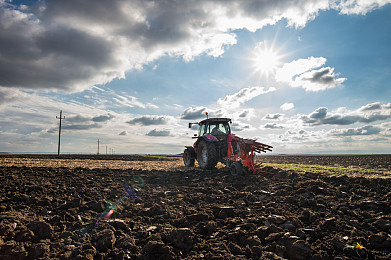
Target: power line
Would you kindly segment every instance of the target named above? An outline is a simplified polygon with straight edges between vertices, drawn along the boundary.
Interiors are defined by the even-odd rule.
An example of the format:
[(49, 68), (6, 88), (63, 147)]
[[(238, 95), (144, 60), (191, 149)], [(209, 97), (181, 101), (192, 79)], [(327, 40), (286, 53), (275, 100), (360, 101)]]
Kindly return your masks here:
[(58, 157), (60, 154), (60, 148), (61, 132), (61, 125), (62, 119), (65, 119), (65, 115), (63, 118), (62, 115), (62, 110), (60, 110), (60, 114), (59, 118), (57, 115), (56, 118), (60, 120), (59, 127), (59, 132), (58, 147)]

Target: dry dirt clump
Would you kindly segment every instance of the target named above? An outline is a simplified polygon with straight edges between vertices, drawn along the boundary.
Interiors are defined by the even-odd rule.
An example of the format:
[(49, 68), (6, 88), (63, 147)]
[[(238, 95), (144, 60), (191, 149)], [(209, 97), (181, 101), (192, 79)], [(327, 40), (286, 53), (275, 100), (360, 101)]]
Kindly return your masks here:
[[(209, 171), (182, 167), (179, 160), (171, 159), (158, 160), (154, 158), (141, 160), (117, 159), (128, 164), (114, 168), (92, 158), (68, 158), (57, 167), (49, 163), (56, 158), (30, 158), (32, 164), (13, 164), (8, 160), (29, 159), (6, 157), (0, 168), (0, 259), (242, 259), (391, 259), (391, 179), (338, 176), (331, 176), (319, 173), (299, 173), (268, 166), (263, 169), (266, 173), (260, 176), (254, 175), (231, 177), (227, 168), (220, 168)], [(95, 167), (89, 164), (76, 166), (77, 159), (81, 165), (85, 160), (98, 161), (102, 167)]]

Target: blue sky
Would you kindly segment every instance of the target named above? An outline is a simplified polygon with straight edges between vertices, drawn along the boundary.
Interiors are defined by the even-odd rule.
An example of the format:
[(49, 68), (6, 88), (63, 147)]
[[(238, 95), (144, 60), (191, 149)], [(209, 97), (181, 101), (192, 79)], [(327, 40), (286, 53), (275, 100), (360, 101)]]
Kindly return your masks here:
[(181, 153), (185, 145), (193, 144), (191, 137), (195, 131), (187, 128), (187, 122), (202, 120), (206, 111), (213, 117), (231, 117), (235, 134), (274, 146), (274, 153), (389, 153), (391, 133), (391, 1), (382, 0), (364, 1), (328, 1), (324, 0), (278, 1), (164, 1), (75, 1), (0, 1), (0, 152), (57, 152), (59, 110), (63, 110), (62, 153), (97, 153), (97, 139), (101, 144), (100, 152), (129, 153)]

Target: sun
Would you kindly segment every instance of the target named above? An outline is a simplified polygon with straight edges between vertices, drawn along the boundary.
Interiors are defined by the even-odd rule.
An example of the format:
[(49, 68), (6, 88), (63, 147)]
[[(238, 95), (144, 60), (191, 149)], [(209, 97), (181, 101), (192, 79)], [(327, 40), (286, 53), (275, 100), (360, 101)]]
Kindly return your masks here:
[(273, 46), (269, 47), (265, 42), (261, 42), (255, 47), (252, 53), (252, 58), (251, 58), (254, 71), (254, 73), (261, 73), (259, 74), (264, 75), (267, 77), (271, 74), (274, 73), (279, 66), (281, 62), (281, 55), (277, 52), (279, 51), (274, 50)]

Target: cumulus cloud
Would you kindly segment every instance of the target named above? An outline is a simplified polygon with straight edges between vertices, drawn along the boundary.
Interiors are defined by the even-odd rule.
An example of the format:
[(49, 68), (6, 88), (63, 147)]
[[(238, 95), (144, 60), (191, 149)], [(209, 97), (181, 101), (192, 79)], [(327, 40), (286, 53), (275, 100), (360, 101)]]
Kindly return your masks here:
[(371, 103), (364, 106), (360, 108), (360, 111), (367, 111), (378, 110), (382, 108), (381, 103), (379, 102), (374, 102), (376, 103)]
[(291, 87), (301, 87), (308, 91), (318, 91), (336, 87), (344, 82), (347, 78), (337, 78), (337, 76), (334, 72), (334, 68), (329, 67), (325, 67), (317, 69), (325, 64), (327, 60), (322, 57), (314, 58), (316, 57), (310, 57), (306, 59), (299, 59), (285, 64), (280, 68), (276, 72), (275, 78), (279, 82), (284, 82), (288, 83)]
[(366, 135), (375, 135), (380, 133), (382, 129), (379, 127), (368, 125), (365, 126), (356, 128), (340, 129), (334, 129), (329, 132), (331, 134), (329, 135), (338, 136), (347, 136)]
[(251, 113), (251, 111), (249, 110), (246, 110), (242, 111), (239, 115), (239, 117), (245, 118), (249, 116)]
[(281, 125), (279, 125), (275, 123), (266, 123), (263, 127), (267, 129), (282, 129), (285, 128)]
[(154, 129), (152, 130), (145, 135), (150, 136), (156, 136), (161, 137), (166, 136), (170, 136), (170, 131), (168, 130), (160, 130)]
[(127, 131), (123, 131), (118, 135), (123, 136), (129, 135), (128, 134), (128, 132)]
[(294, 109), (294, 105), (295, 104), (286, 102), (280, 106), (280, 109), (284, 111), (288, 111)]
[(249, 88), (244, 88), (238, 92), (232, 95), (228, 95), (224, 98), (217, 101), (217, 103), (225, 108), (237, 108), (241, 106), (244, 103), (260, 95), (275, 91), (276, 90), (273, 86), (268, 89), (266, 91), (264, 87), (247, 87)]
[[(62, 122), (62, 129), (67, 130), (88, 130), (96, 128), (100, 128), (103, 127), (104, 123), (110, 121), (116, 116), (109, 114), (106, 115), (100, 115), (93, 117), (89, 117), (80, 115), (66, 116), (64, 120)], [(53, 133), (57, 131), (57, 127), (54, 127), (46, 131), (48, 133)]]
[(93, 122), (105, 122), (110, 120), (114, 118), (114, 115), (108, 114), (106, 115), (102, 115), (94, 117), (92, 119)]
[(230, 126), (232, 131), (236, 131), (237, 132), (245, 130), (248, 130), (252, 127), (248, 124), (247, 124), (239, 122), (233, 122)]
[(277, 114), (269, 114), (265, 115), (263, 119), (266, 120), (270, 119), (271, 120), (277, 120), (282, 119), (283, 115), (284, 114), (275, 113)]
[(146, 126), (153, 125), (162, 125), (167, 124), (169, 120), (167, 116), (160, 116), (144, 115), (146, 116), (137, 117), (125, 122), (132, 125), (134, 124), (138, 124)]
[(289, 130), (287, 131), (283, 134), (278, 136), (278, 140), (281, 142), (290, 143), (296, 143), (309, 142), (313, 141), (318, 142), (322, 140), (326, 140), (327, 133), (323, 130), (319, 131), (308, 131), (301, 129), (299, 130)]
[(381, 7), (387, 4), (391, 3), (391, 1), (389, 0), (360, 0), (354, 1), (350, 0), (347, 0), (343, 1), (337, 1), (335, 2), (330, 6), (338, 10), (340, 10), (340, 13), (345, 14), (360, 14), (364, 15), (369, 12), (373, 10)]
[(190, 107), (186, 108), (180, 116), (181, 119), (189, 120), (193, 120), (198, 119), (205, 118), (206, 107), (199, 106), (201, 107)]
[[(189, 61), (200, 55), (218, 57), (223, 54), (227, 47), (237, 44), (235, 30), (244, 29), (255, 31), (269, 24), (274, 24), (282, 19), (286, 19), (289, 26), (302, 27), (310, 20), (314, 19), (319, 11), (334, 8), (343, 13), (363, 14), (388, 3), (383, 0), (361, 1), (339, 1), (330, 3), (326, 0), (317, 1), (307, 0), (258, 1), (254, 0), (244, 1), (239, 0), (225, 1), (216, 0), (182, 1), (168, 0), (164, 1), (120, 0), (104, 1), (100, 0), (70, 1), (53, 0), (49, 1), (34, 1), (29, 5), (19, 5), (13, 2), (1, 0), (0, 5), (0, 75), (4, 75), (0, 82), (0, 86), (53, 89), (59, 89), (71, 91), (78, 91), (100, 84), (106, 83), (116, 78), (124, 78), (127, 71), (140, 68), (164, 55), (177, 56)], [(324, 69), (306, 79), (310, 82), (320, 75), (318, 86), (325, 86), (324, 82), (334, 76), (331, 68), (327, 73)]]
[(369, 123), (377, 121), (386, 120), (391, 118), (391, 108), (390, 103), (382, 105), (377, 103), (373, 103), (364, 106), (354, 111), (336, 112), (330, 113), (326, 107), (322, 107), (318, 108), (314, 111), (308, 115), (303, 115), (299, 117), (304, 123), (312, 125), (348, 125), (356, 123)]

